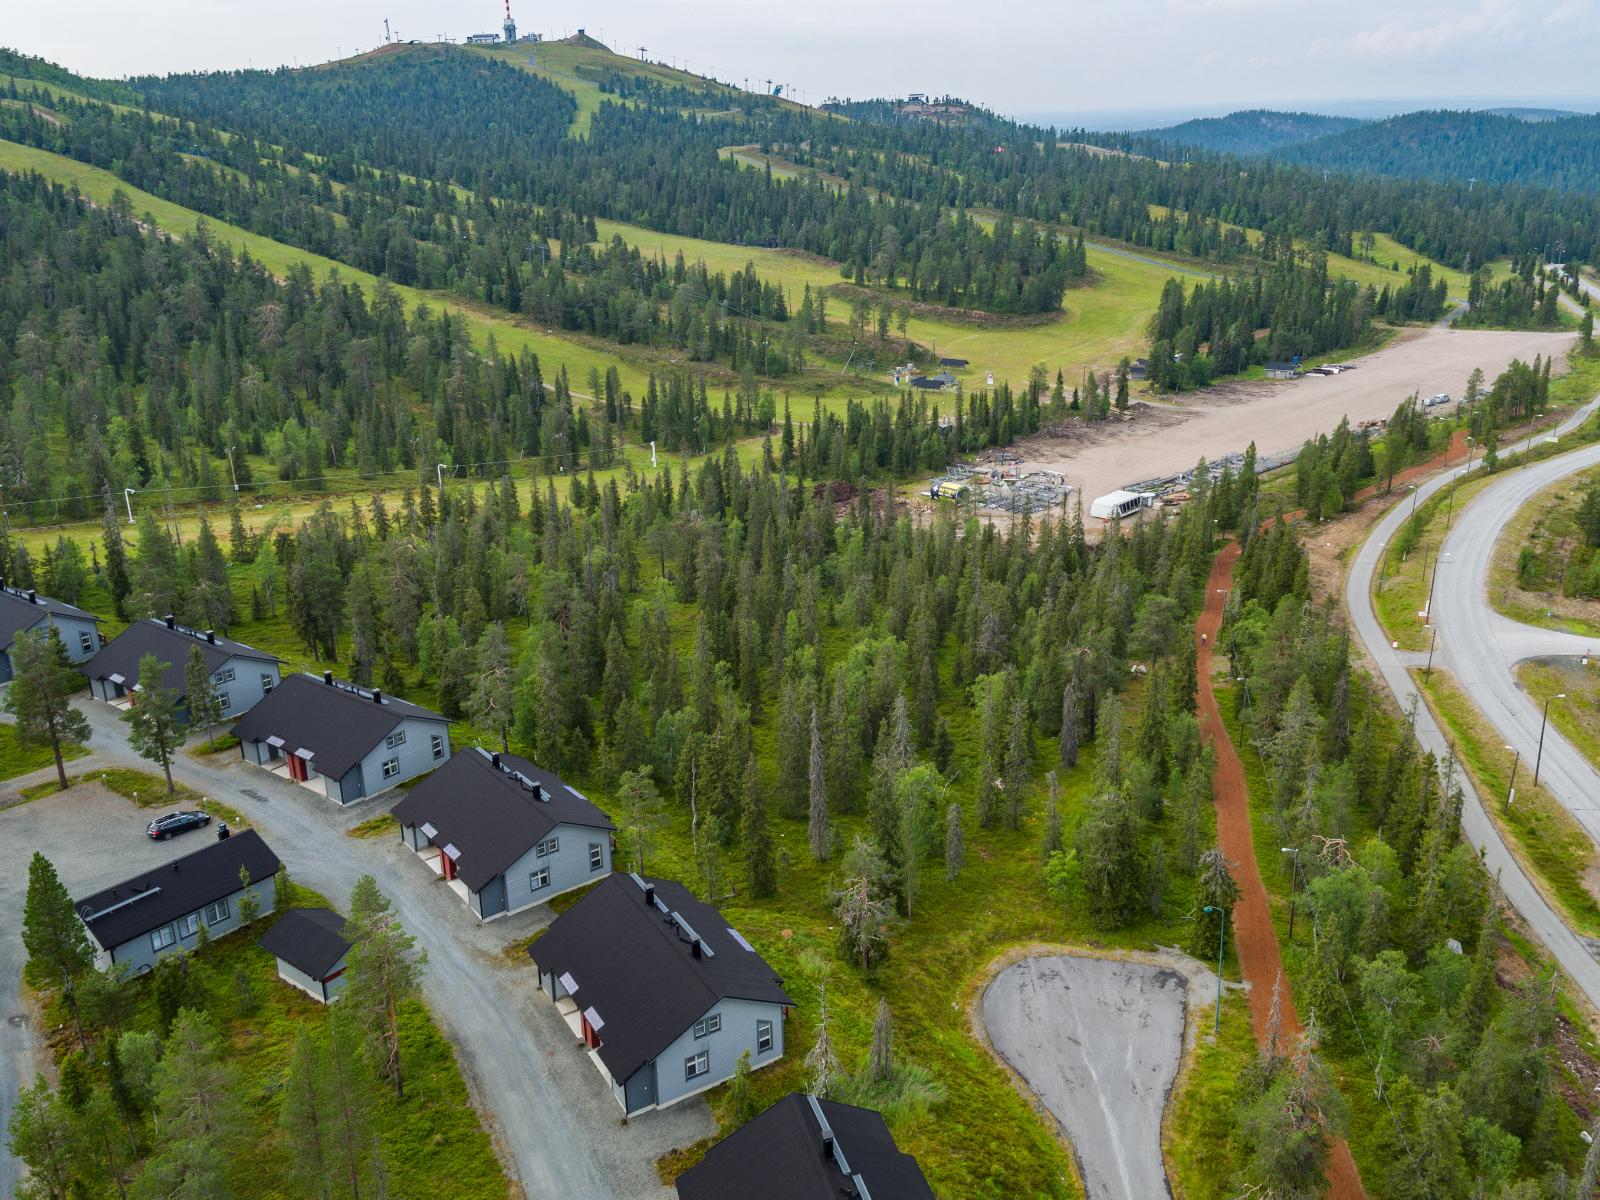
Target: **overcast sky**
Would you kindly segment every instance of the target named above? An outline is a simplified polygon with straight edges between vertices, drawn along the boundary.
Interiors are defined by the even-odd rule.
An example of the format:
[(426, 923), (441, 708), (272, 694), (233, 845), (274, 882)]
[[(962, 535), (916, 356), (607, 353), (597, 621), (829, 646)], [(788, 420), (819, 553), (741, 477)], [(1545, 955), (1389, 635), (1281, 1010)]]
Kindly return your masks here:
[[(1072, 0), (814, 0), (786, 5), (747, 0), (603, 0), (539, 4), (511, 0), (520, 28), (558, 37), (582, 25), (620, 51), (648, 47), (649, 56), (742, 84), (744, 79), (784, 81), (802, 100), (948, 92), (1022, 117), (1165, 109), (1175, 115), (1259, 105), (1300, 107), (1345, 100), (1501, 103), (1557, 99), (1572, 106), (1600, 92), (1583, 73), (1600, 55), (1600, 0)], [(106, 75), (316, 62), (371, 47), (382, 39), (384, 17), (408, 40), (499, 29), (503, 0), (259, 0), (1, 0), (0, 41), (88, 74)]]

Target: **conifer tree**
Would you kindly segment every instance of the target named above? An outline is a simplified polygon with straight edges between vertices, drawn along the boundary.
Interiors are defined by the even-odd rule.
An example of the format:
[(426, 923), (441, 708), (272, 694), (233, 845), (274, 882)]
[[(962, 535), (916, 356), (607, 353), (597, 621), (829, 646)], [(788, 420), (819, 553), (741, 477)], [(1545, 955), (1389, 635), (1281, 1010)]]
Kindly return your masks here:
[(71, 696), (81, 685), (84, 677), (68, 661), (57, 633), (52, 629), (39, 632), (22, 632), (14, 638), (10, 651), (14, 674), (5, 694), (5, 709), (16, 718), (15, 728), (20, 741), (32, 745), (49, 745), (53, 755), (59, 787), (64, 790), (69, 785), (64, 765), (63, 745), (89, 740), (90, 728), (87, 718), (71, 704)]
[(819, 720), (817, 709), (813, 706), (811, 717), (809, 771), (808, 841), (814, 859), (819, 862), (826, 861), (831, 854), (832, 840)]
[(760, 794), (755, 772), (754, 758), (747, 760), (744, 783), (741, 838), (744, 857), (746, 884), (751, 898), (764, 899), (774, 896), (777, 890), (775, 854), (765, 802)]
[(963, 819), (963, 811), (958, 801), (952, 801), (947, 809), (945, 843), (945, 868), (947, 880), (953, 881), (957, 876), (965, 864), (965, 853)]
[(422, 969), (427, 960), (426, 952), (415, 948), (415, 939), (401, 926), (372, 877), (363, 874), (352, 891), (346, 937), (351, 943), (346, 1002), (368, 1031), (378, 1049), (383, 1074), (394, 1083), (397, 1098), (404, 1099), (399, 1012), (402, 1004), (414, 998), (419, 989)]
[(160, 764), (164, 772), (168, 794), (176, 792), (170, 767), (183, 740), (182, 728), (178, 718), (177, 693), (163, 684), (164, 673), (171, 665), (160, 661), (152, 653), (141, 657), (139, 668), (139, 687), (131, 706), (120, 715), (130, 727), (129, 742), (141, 757)]
[(214, 727), (224, 718), (221, 701), (211, 681), (211, 674), (200, 646), (197, 642), (189, 648), (184, 674), (186, 703), (191, 727), (206, 729), (211, 750), (215, 748)]

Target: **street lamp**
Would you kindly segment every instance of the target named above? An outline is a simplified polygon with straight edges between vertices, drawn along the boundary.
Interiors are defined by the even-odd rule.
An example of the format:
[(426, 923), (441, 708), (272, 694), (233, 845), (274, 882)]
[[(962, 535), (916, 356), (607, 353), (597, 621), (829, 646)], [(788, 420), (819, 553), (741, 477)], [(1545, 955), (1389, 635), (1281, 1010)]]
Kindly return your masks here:
[(128, 523), (132, 526), (135, 522), (131, 507), (131, 495), (135, 493), (137, 489), (129, 488), (124, 489), (125, 504), (127, 508), (128, 518)]
[(1295, 905), (1296, 887), (1299, 871), (1298, 864), (1300, 851), (1300, 847), (1282, 847), (1280, 853), (1292, 855), (1291, 870), (1291, 892), (1289, 902), (1289, 919), (1288, 938), (1292, 943), (1295, 921)]
[(1413, 493), (1413, 500), (1411, 508), (1410, 517), (1415, 517), (1417, 501), (1419, 493), (1415, 483), (1409, 483), (1405, 486)]
[(1427, 599), (1425, 603), (1424, 614), (1425, 623), (1431, 624), (1431, 605), (1435, 592), (1439, 567), (1443, 558), (1450, 555), (1442, 551), (1435, 557), (1433, 573), (1430, 581), (1430, 585)]
[(1380, 592), (1386, 575), (1387, 561), (1387, 541), (1381, 541), (1377, 543), (1379, 551), (1380, 559), (1380, 572), (1377, 587)]
[(1437, 628), (1430, 626), (1430, 643), (1427, 661), (1424, 674), (1425, 682), (1431, 678), (1431, 667), (1437, 636)]
[(449, 464), (438, 463), (436, 466), (436, 476), (438, 489), (442, 492), (443, 485), (442, 482), (442, 472)]
[(1220, 1036), (1220, 1015), (1222, 1002), (1223, 964), (1227, 922), (1227, 910), (1208, 905), (1204, 907), (1204, 912), (1219, 915), (1221, 919), (1219, 927), (1219, 946), (1217, 968), (1217, 990), (1214, 1029), (1214, 1037)]
[(1520, 762), (1520, 751), (1507, 744), (1505, 749), (1514, 753), (1514, 760), (1504, 807), (1504, 813), (1508, 815), (1515, 793), (1515, 782), (1518, 766)]
[(237, 493), (239, 489), (233, 457), (233, 447), (230, 446), (226, 448), (226, 452), (230, 468), (230, 476), (232, 483), (232, 489)]
[(1535, 773), (1533, 779), (1533, 786), (1537, 789), (1542, 759), (1542, 749), (1550, 706), (1554, 699), (1566, 699), (1566, 693), (1558, 693), (1546, 700), (1544, 707), (1536, 760)]

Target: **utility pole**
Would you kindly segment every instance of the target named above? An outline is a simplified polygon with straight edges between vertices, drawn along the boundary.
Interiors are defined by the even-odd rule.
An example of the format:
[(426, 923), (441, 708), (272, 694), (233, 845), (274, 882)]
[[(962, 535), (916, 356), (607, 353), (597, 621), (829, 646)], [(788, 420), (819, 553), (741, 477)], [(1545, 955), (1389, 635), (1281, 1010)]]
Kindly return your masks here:
[(1504, 806), (1504, 813), (1509, 815), (1509, 810), (1513, 802), (1515, 794), (1515, 783), (1518, 766), (1520, 762), (1520, 750), (1516, 750), (1511, 745), (1506, 745), (1506, 749), (1514, 753), (1514, 760)]
[(1533, 779), (1533, 786), (1537, 789), (1542, 759), (1542, 750), (1548, 718), (1549, 709), (1554, 699), (1566, 699), (1566, 693), (1558, 693), (1546, 700), (1544, 706), (1536, 760), (1535, 773)]
[(1221, 919), (1219, 930), (1219, 945), (1217, 967), (1217, 988), (1214, 1027), (1214, 1038), (1220, 1034), (1220, 1016), (1223, 992), (1223, 963), (1227, 924), (1228, 910), (1208, 905), (1203, 908), (1206, 913), (1218, 914)]
[(125, 488), (124, 493), (128, 516), (128, 524), (132, 526), (135, 522), (131, 507), (131, 495), (135, 493), (136, 489), (130, 488)]

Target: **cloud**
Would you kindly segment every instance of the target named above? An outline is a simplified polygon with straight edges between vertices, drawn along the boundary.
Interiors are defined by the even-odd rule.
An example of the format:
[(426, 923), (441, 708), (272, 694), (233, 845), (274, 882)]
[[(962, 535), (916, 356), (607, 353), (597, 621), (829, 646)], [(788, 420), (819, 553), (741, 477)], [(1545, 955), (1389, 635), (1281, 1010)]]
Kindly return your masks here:
[[(1409, 25), (1397, 20), (1387, 21), (1376, 28), (1356, 33), (1344, 47), (1352, 55), (1368, 59), (1399, 59), (1436, 57), (1466, 44), (1492, 39), (1499, 45), (1522, 39), (1525, 31), (1519, 0), (1480, 0), (1477, 9), (1427, 25)], [(1572, 4), (1586, 4), (1587, 0), (1568, 0)]]

